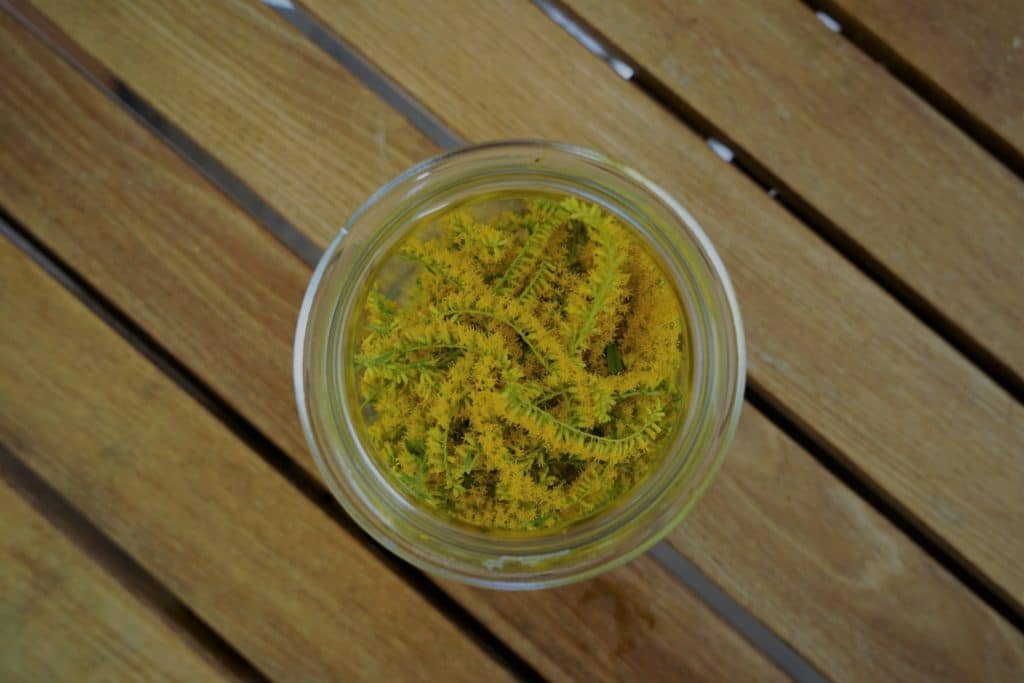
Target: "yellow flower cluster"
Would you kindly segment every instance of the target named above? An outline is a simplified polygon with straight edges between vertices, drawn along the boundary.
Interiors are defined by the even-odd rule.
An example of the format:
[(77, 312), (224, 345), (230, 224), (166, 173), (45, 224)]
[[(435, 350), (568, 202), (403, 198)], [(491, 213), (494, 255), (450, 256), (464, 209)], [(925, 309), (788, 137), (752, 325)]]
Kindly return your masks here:
[(625, 493), (644, 477), (659, 454), (657, 446), (681, 411), (687, 363), (683, 317), (678, 298), (659, 266), (620, 222), (595, 205), (570, 196), (560, 200), (534, 199), (487, 222), (466, 211), (453, 211), (440, 220), (437, 234), (407, 241), (399, 255), (418, 266), (413, 283), (391, 300), (374, 287), (366, 302), (366, 331), (356, 360), (370, 437), (376, 450), (412, 496), (452, 518), (483, 528), (525, 531), (561, 526), (592, 514)]

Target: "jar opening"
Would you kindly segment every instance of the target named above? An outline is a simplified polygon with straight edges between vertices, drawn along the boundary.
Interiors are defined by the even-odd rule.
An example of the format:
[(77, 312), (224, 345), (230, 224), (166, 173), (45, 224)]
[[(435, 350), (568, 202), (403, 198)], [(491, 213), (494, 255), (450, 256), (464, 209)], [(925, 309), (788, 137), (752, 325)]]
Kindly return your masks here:
[[(535, 587), (577, 580), (621, 563), (653, 544), (692, 506), (714, 474), (735, 426), (742, 395), (744, 355), (738, 312), (724, 269), (695, 221), (661, 191), (635, 173), (592, 153), (547, 143), (505, 143), (472, 148), (440, 157), (407, 172), (377, 193), (350, 222), (325, 255), (307, 293), (296, 344), (296, 384), (302, 417), (315, 457), (333, 491), (356, 521), (388, 548), (425, 569), (475, 584), (509, 588)], [(670, 280), (681, 305), (688, 352), (683, 374), (688, 398), (643, 482), (591, 515), (551, 530), (497, 533), (454, 522), (409, 499), (371, 447), (357, 374), (358, 336), (350, 332), (365, 322), (365, 302), (412, 226), (423, 226), (466, 206), (496, 205), (529, 196), (574, 197), (601, 207), (639, 238)], [(383, 276), (385, 288), (416, 275), (413, 268), (398, 269)], [(424, 445), (398, 443), (405, 456), (417, 454)]]
[(355, 369), (357, 438), (398, 494), (446, 522), (493, 533), (554, 534), (620, 506), (663, 466), (667, 450), (689, 410), (691, 367), (689, 332), (677, 290), (657, 254), (649, 251), (643, 237), (608, 210), (575, 197), (534, 192), (478, 196), (402, 227), (403, 239), (382, 258), (356, 296), (344, 365)]

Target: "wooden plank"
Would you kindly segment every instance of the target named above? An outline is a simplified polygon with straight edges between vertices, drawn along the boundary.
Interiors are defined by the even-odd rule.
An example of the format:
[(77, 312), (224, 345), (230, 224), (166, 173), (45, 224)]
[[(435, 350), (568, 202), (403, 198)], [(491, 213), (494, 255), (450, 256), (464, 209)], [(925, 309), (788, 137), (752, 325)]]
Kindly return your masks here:
[(545, 16), (510, 0), (486, 3), (455, 2), (429, 7), (416, 2), (361, 3), (309, 0), (306, 4), (334, 30), (460, 134), (469, 139), (545, 137), (602, 149), (650, 176), (691, 209), (719, 249), (731, 273), (745, 315), (751, 383), (866, 478), (1019, 609), (1024, 598), (1024, 536), (1014, 532), (1024, 524), (1024, 409), (816, 237), (767, 195), (719, 159), (665, 110), (611, 72)]
[[(220, 196), (160, 142), (137, 128), (130, 118), (19, 29), (5, 27), (0, 87), (16, 96), (0, 102), (0, 130), (18, 133), (0, 140), (9, 152), (0, 161), (0, 202), (135, 320), (142, 320), (150, 334), (193, 368), (204, 355), (214, 358), (237, 353), (246, 360), (229, 372), (206, 364), (202, 376), (231, 399), (276, 386), (267, 404), (277, 405), (271, 424), (295, 419), (288, 366), (267, 359), (266, 348), (276, 349), (287, 360), (302, 287), (310, 275), (283, 248)], [(683, 587), (660, 571), (647, 571), (643, 585), (628, 583), (631, 570), (613, 574), (607, 579), (640, 604), (661, 602), (666, 606), (651, 622), (638, 611), (621, 615), (623, 628), (636, 635), (633, 649), (615, 655), (624, 667), (642, 667), (651, 677), (682, 670), (700, 679), (779, 677), (779, 673)], [(615, 652), (614, 633), (599, 632), (584, 642), (561, 628), (574, 619), (601, 624), (604, 606), (597, 600), (581, 606), (572, 601), (574, 592), (543, 592), (544, 612), (514, 602), (505, 609), (514, 623), (535, 625), (519, 633), (518, 642), (536, 667), (555, 676), (563, 665), (542, 651), (545, 644), (559, 643), (562, 661), (573, 660), (578, 666), (570, 675), (605, 676), (604, 661), (590, 656), (590, 646)], [(495, 593), (483, 591), (468, 595), (466, 606), (495, 629), (508, 625), (488, 622)], [(277, 511), (254, 536), (290, 533), (290, 525), (278, 528), (289, 515)], [(305, 445), (287, 448), (293, 460), (314, 471)], [(241, 412), (263, 429), (268, 419), (245, 404)], [(204, 310), (208, 292), (216, 292), (217, 312)], [(429, 661), (417, 660), (425, 675), (441, 673)], [(317, 547), (317, 541), (296, 539), (293, 549)], [(250, 301), (260, 304), (261, 315), (245, 313)], [(223, 321), (246, 320), (246, 332)], [(340, 580), (342, 572), (325, 570), (325, 579)], [(708, 656), (696, 659), (689, 653), (708, 647)], [(384, 584), (365, 597), (372, 601), (379, 590), (395, 590)], [(452, 663), (484, 676), (478, 666)], [(205, 528), (198, 519), (188, 528)], [(338, 552), (362, 552), (342, 546)]]
[(6, 409), (0, 415), (0, 440), (268, 676), (287, 679), (423, 679), (428, 673), (468, 681), (483, 675), (509, 681), (510, 675), (357, 540), (344, 531), (152, 365), (5, 240), (0, 240), (0, 379), (0, 396)]
[[(744, 0), (727, 0), (711, 5), (697, 2), (569, 0), (582, 17), (620, 46), (685, 102), (724, 131), (813, 210), (825, 216), (866, 253), (1017, 374), (1024, 378), (1024, 346), (1019, 335), (1024, 326), (1024, 190), (1019, 179), (842, 37), (825, 29), (810, 10), (791, 0), (766, 0), (754, 12)], [(1024, 98), (1019, 111), (1024, 122)]]
[[(230, 170), (245, 177), (246, 182), (297, 227), (326, 241), (331, 239), (353, 210), (384, 182), (434, 151), (432, 146), (411, 125), (339, 65), (294, 31), (282, 31), (272, 10), (261, 4), (238, 1), (168, 3), (156, 0), (105, 2), (87, 6), (75, 0), (49, 0), (35, 4), (63, 24), (79, 43), (96, 49), (99, 60), (122, 65), (116, 76), (139, 91), (149, 92), (159, 83), (161, 97), (152, 101), (165, 115), (183, 125), (196, 143), (209, 149), (216, 140), (219, 160)], [(112, 25), (138, 28), (113, 37), (107, 32)]]
[(938, 86), (972, 116), (979, 119), (1016, 150), (1017, 155), (1024, 153), (1024, 4), (1016, 0), (993, 0), (986, 2), (964, 2), (924, 0), (824, 0), (821, 4), (836, 16), (851, 17), (921, 74), (925, 80)]
[(4, 533), (0, 535), (0, 679), (7, 681), (98, 681), (125, 680), (204, 681), (222, 680), (229, 676), (192, 648), (172, 624), (151, 611), (58, 531), (10, 487), (0, 481), (0, 517), (4, 523)]
[[(672, 541), (761, 619), (795, 645), (827, 675), (868, 677), (881, 673), (910, 677), (938, 669), (988, 671), (994, 676), (1020, 665), (1020, 641), (1006, 635), (1006, 625), (882, 519), (857, 503), (845, 487), (815, 465), (758, 413), (748, 409), (742, 420), (734, 454), (727, 462), (718, 484)], [(582, 670), (595, 676), (634, 675), (639, 667), (665, 661), (678, 647), (671, 614), (683, 611), (661, 573), (645, 559), (613, 575), (601, 592), (635, 597), (620, 613), (621, 630), (613, 631), (607, 620), (606, 600), (594, 599), (586, 587), (559, 589), (553, 601), (548, 594), (493, 594), (455, 586), (445, 586), (549, 677), (567, 678)], [(120, 291), (118, 303), (133, 312), (141, 305), (131, 295), (161, 299), (147, 278), (173, 282), (176, 274), (159, 269), (145, 278), (113, 269), (90, 269), (105, 290)], [(176, 351), (182, 348), (175, 337), (184, 333), (205, 340), (211, 349), (235, 344), (228, 330), (212, 330), (204, 319), (182, 318), (176, 308), (166, 321), (152, 324), (159, 337)], [(748, 480), (765, 481), (766, 462), (774, 465), (763, 496), (770, 498), (786, 480), (806, 482), (786, 491), (787, 506), (754, 503), (748, 494), (740, 506), (732, 499)], [(55, 215), (52, 207), (26, 208), (59, 252), (77, 254), (76, 238), (46, 227)], [(836, 566), (835, 556), (891, 558), (875, 585), (861, 580), (858, 563), (846, 571)], [(842, 503), (820, 512), (821, 525), (806, 524), (806, 510), (820, 508), (822, 498)], [(268, 324), (264, 338), (279, 338), (282, 348), (290, 341), (291, 329)], [(69, 186), (72, 179), (50, 167), (40, 174), (52, 185)], [(144, 31), (145, 25), (133, 24), (126, 29), (159, 46), (162, 33)], [(830, 606), (853, 595), (858, 608), (834, 612)], [(741, 547), (735, 538), (757, 539), (774, 552), (757, 553), (760, 543)], [(61, 220), (90, 223), (96, 218), (81, 210)], [(156, 103), (163, 97), (160, 88), (150, 84), (143, 94)], [(814, 589), (802, 595), (798, 582), (779, 581), (778, 577), (798, 577)], [(906, 610), (893, 608), (893, 595), (907, 595)], [(716, 530), (719, 517), (736, 530), (726, 534)], [(935, 603), (958, 613), (956, 620), (947, 620)], [(840, 544), (837, 531), (827, 521), (849, 529)], [(246, 392), (245, 377), (238, 377), (239, 384), (225, 389)], [(291, 401), (281, 400), (278, 410), (290, 415)], [(229, 293), (237, 286), (225, 280), (220, 286)], [(209, 87), (199, 78), (189, 84), (196, 88)], [(978, 642), (992, 643), (990, 651), (979, 647)], [(253, 365), (249, 373), (270, 372)], [(906, 646), (890, 647), (893, 637)], [(218, 260), (205, 252), (194, 257)], [(566, 611), (562, 604), (585, 606)], [(624, 639), (614, 634), (632, 634), (632, 640)], [(767, 455), (764, 444), (775, 444)], [(291, 452), (301, 460), (305, 452)], [(920, 614), (920, 621), (905, 614)]]

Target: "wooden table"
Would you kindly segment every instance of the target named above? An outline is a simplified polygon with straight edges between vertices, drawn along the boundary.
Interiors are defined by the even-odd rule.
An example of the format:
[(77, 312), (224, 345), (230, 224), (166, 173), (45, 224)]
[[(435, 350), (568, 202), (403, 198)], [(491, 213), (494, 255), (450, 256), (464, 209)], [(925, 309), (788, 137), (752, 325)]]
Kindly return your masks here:
[[(1024, 4), (1016, 0), (760, 0), (606, 0), (452, 2), (305, 0), (300, 8), (240, 0), (4, 0), (0, 18), (0, 444), (0, 680), (160, 679), (435, 680), (577, 679), (582, 680), (1024, 680)], [(749, 391), (736, 442), (716, 483), (691, 516), (649, 555), (595, 580), (555, 590), (510, 595), (428, 578), (379, 549), (346, 518), (320, 481), (298, 425), (291, 387), (291, 344), (299, 303), (316, 257), (340, 225), (374, 189), (412, 163), (460, 142), (523, 137), (554, 139), (605, 151), (653, 178), (695, 213), (727, 263), (744, 312), (749, 350)]]

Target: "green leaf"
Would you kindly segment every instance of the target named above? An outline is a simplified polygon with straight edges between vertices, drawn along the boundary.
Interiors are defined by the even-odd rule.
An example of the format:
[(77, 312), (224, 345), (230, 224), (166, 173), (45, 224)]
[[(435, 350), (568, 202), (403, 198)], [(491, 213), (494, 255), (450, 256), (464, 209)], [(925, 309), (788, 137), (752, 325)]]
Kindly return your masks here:
[(577, 267), (581, 266), (579, 261), (582, 248), (587, 242), (589, 238), (586, 225), (581, 220), (573, 220), (569, 222), (569, 233), (567, 241), (567, 247), (568, 259), (570, 263)]
[(625, 366), (623, 362), (619, 348), (614, 342), (605, 347), (604, 353), (609, 373), (615, 375), (620, 374), (626, 370)]

